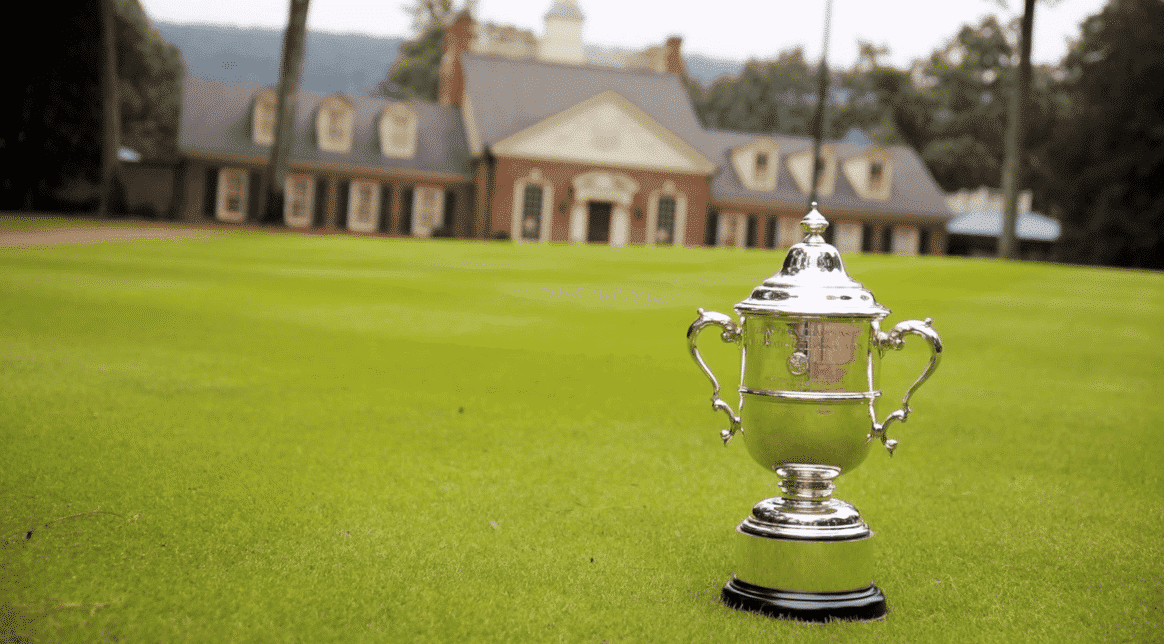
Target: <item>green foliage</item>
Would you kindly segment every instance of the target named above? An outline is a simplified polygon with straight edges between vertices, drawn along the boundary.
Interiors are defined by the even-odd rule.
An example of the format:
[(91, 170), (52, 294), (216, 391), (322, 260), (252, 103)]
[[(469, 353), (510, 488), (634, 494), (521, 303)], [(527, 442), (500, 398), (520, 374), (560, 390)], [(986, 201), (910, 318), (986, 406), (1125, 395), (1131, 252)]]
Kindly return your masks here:
[[(237, 232), (197, 241), (129, 242), (6, 250), (0, 254), (0, 437), (0, 620), (0, 637), (39, 642), (821, 642), (1150, 642), (1160, 634), (1164, 452), (1156, 448), (1163, 411), (1164, 281), (1159, 274), (935, 257), (848, 256), (846, 267), (901, 318), (932, 316), (947, 346), (943, 365), (913, 398), (910, 421), (894, 428), (901, 445), (892, 459), (879, 451), (840, 481), (837, 496), (856, 505), (877, 534), (876, 576), (892, 611), (885, 622), (807, 627), (730, 611), (718, 603), (718, 590), (734, 571), (733, 528), (758, 500), (777, 494), (775, 477), (752, 462), (741, 443), (719, 444), (723, 416), (709, 409), (709, 385), (688, 356), (682, 336), (699, 306), (726, 311), (780, 263), (773, 252), (716, 249), (620, 248)], [(882, 360), (883, 414), (900, 398), (929, 355), (912, 341)], [(739, 352), (705, 333), (704, 354), (738, 370)]]
[(443, 50), (443, 39), (446, 28), (444, 24), (433, 24), (428, 27), (420, 37), (402, 44), (400, 57), (392, 65), (386, 82), (382, 82), (378, 87), (381, 94), (392, 97), (398, 93), (398, 87), (408, 96), (430, 101), (437, 100), (439, 88), (439, 68)]
[[(780, 54), (774, 62), (749, 61), (739, 76), (732, 78), (721, 78), (705, 91), (700, 91), (692, 97), (696, 109), (706, 127), (727, 130), (809, 135), (815, 106), (814, 75), (804, 60), (803, 51), (798, 48)], [(693, 81), (689, 81), (689, 89), (698, 85)]]
[(1164, 82), (1164, 43), (1160, 36), (1160, 26), (1164, 24), (1164, 4), (1154, 0), (1117, 0), (1084, 23), (1081, 36), (1067, 57), (1061, 89), (1064, 99), (1053, 142), (1045, 148), (1050, 201), (1066, 223), (1065, 251), (1068, 259), (1078, 262), (1164, 269)]
[(138, 151), (144, 158), (173, 158), (177, 153), (177, 133), (180, 116), (182, 79), (184, 67), (180, 51), (173, 45), (165, 41), (149, 21), (137, 0), (117, 0), (116, 34), (118, 53), (118, 66), (122, 145)]
[[(11, 169), (0, 178), (0, 209), (90, 207), (83, 186), (97, 181), (101, 135), (101, 95), (98, 80), (101, 34), (97, 0), (89, 0), (62, 8), (46, 2), (32, 8), (25, 25), (30, 31), (27, 38), (19, 39), (21, 51), (11, 53), (6, 59), (21, 62), (12, 66), (11, 97), (0, 105), (0, 166)], [(137, 0), (117, 0), (116, 30), (123, 144), (149, 156), (171, 156), (175, 153), (181, 86), (182, 67), (180, 54), (151, 28)], [(79, 186), (79, 197), (57, 196), (60, 187)]]
[(462, 12), (471, 14), (476, 5), (476, 0), (465, 0), (459, 5), (453, 0), (416, 0), (405, 6), (405, 10), (412, 16), (415, 38), (401, 44), (401, 54), (388, 71), (387, 78), (376, 87), (382, 96), (394, 98), (409, 97), (432, 101), (437, 101), (439, 89), (439, 71), (443, 50), (443, 42), (445, 31)]

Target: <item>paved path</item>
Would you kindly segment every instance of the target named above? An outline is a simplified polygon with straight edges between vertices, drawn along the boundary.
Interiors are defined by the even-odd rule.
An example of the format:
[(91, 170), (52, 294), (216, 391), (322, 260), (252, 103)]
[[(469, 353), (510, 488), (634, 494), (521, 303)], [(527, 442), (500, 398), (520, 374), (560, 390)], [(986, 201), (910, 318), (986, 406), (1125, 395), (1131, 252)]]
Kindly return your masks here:
[(0, 230), (0, 248), (89, 243), (113, 241), (157, 240), (183, 238), (198, 238), (216, 235), (214, 231), (194, 229), (139, 227), (94, 226), (96, 227), (58, 227), (27, 229)]

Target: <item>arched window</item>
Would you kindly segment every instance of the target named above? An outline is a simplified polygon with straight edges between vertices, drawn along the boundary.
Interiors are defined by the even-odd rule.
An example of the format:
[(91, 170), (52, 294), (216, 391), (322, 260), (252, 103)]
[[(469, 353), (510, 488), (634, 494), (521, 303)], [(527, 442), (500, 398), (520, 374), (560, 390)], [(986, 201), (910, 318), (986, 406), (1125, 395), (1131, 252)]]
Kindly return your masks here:
[(664, 182), (662, 188), (651, 193), (649, 199), (646, 241), (648, 245), (665, 245), (682, 246), (685, 242), (687, 200), (685, 195), (677, 190), (673, 182), (668, 180)]
[(252, 139), (254, 143), (268, 146), (274, 144), (275, 133), (277, 97), (273, 89), (265, 89), (256, 94), (252, 107)]
[(539, 169), (535, 168), (528, 175), (515, 181), (510, 236), (513, 241), (549, 241), (552, 227), (553, 184), (543, 178)]
[(353, 115), (354, 111), (351, 102), (343, 96), (329, 96), (320, 104), (316, 116), (316, 131), (319, 148), (325, 151), (343, 153), (350, 151), (352, 142)]
[(379, 134), (381, 151), (384, 156), (399, 158), (412, 158), (415, 154), (417, 135), (417, 113), (413, 106), (405, 102), (398, 102), (383, 110), (379, 118)]

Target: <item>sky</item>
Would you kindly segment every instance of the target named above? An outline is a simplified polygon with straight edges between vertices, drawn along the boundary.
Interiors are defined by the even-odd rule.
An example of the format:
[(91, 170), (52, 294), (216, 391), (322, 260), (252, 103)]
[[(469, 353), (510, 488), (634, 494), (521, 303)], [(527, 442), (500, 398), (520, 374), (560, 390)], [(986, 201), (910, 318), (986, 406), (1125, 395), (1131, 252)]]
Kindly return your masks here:
[[(577, 0), (586, 18), (582, 35), (587, 44), (639, 49), (660, 44), (670, 35), (683, 36), (683, 52), (736, 60), (774, 58), (779, 52), (801, 46), (810, 62), (821, 57), (826, 0), (655, 0)], [(890, 47), (887, 62), (903, 69), (948, 42), (964, 24), (976, 24), (988, 14), (996, 14), (1004, 23), (1021, 14), (1023, 0), (833, 0), (831, 32), (828, 49), (829, 66), (849, 67), (856, 61), (858, 38)], [(287, 19), (289, 0), (139, 0), (153, 21), (284, 28)], [(406, 0), (312, 0), (308, 16), (308, 30), (392, 36), (409, 36), (411, 20), (405, 9)], [(1032, 55), (1034, 63), (1057, 63), (1068, 50), (1069, 40), (1078, 36), (1081, 21), (1104, 8), (1104, 0), (1050, 0), (1036, 3)], [(509, 24), (543, 35), (543, 18), (552, 0), (478, 0), (474, 16), (480, 21)]]

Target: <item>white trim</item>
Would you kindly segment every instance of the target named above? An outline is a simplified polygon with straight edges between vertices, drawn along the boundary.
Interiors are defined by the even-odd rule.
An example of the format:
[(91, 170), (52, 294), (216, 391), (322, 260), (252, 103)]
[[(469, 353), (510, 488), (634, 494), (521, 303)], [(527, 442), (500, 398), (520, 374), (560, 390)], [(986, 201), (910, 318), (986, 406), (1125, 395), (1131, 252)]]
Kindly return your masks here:
[(612, 89), (593, 96), (505, 138), (491, 146), (491, 151), (498, 156), (548, 161), (564, 161), (609, 167), (620, 167), (711, 175), (718, 168), (696, 148), (672, 132), (635, 104)]
[[(289, 174), (285, 180), (284, 217), (284, 222), (287, 227), (301, 229), (310, 228), (313, 222), (315, 199), (315, 177), (303, 174)], [(297, 185), (304, 188), (302, 198), (306, 203), (298, 215), (295, 213), (296, 189)]]
[(675, 199), (674, 227), (672, 234), (672, 240), (666, 244), (678, 247), (685, 244), (687, 200), (686, 195), (676, 189), (673, 182), (669, 180), (664, 183), (662, 188), (651, 192), (649, 196), (648, 213), (646, 232), (646, 245), (658, 245), (657, 234), (657, 227), (660, 197), (665, 196), (671, 197)]
[(583, 244), (587, 243), (588, 233), (588, 201), (606, 201), (613, 203), (609, 244), (618, 246), (625, 245), (629, 236), (629, 210), (633, 204), (634, 195), (639, 191), (639, 185), (627, 175), (602, 171), (592, 171), (574, 177), (572, 181), (574, 192), (574, 205), (571, 211), (570, 226), (571, 241)]
[(526, 188), (531, 185), (539, 185), (542, 189), (542, 195), (540, 219), (540, 225), (537, 241), (544, 243), (549, 242), (551, 235), (554, 197), (553, 196), (553, 184), (545, 180), (538, 168), (533, 168), (530, 174), (515, 181), (514, 186), (510, 233), (511, 240), (518, 242), (531, 242), (536, 240), (524, 238), (523, 233), (524, 201)]
[[(218, 220), (226, 222), (237, 223), (245, 222), (247, 217), (249, 192), (249, 174), (246, 169), (238, 168), (229, 168), (223, 167), (219, 171), (216, 199), (215, 215)], [(239, 187), (238, 202), (238, 210), (234, 211), (227, 209), (227, 186), (231, 177), (237, 178)]]
[[(378, 232), (380, 217), (381, 187), (378, 182), (352, 179), (349, 183), (349, 191), (347, 221), (347, 229), (354, 232), (371, 233)], [(368, 217), (362, 221), (356, 217), (357, 211), (359, 187), (366, 187), (370, 188), (368, 195)]]

